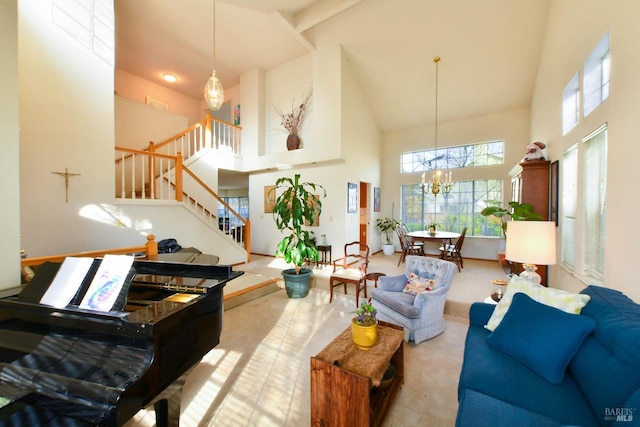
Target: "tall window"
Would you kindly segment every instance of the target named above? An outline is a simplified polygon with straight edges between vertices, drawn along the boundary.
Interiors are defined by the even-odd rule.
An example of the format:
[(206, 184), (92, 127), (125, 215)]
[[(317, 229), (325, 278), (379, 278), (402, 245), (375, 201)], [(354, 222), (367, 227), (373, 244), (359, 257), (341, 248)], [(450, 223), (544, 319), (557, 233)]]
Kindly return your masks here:
[(402, 153), (401, 158), (401, 173), (411, 173), (420, 172), (438, 169), (450, 169), (466, 167), (471, 167), (504, 164), (504, 141), (500, 140), (474, 144), (417, 151)]
[(583, 180), (584, 208), (585, 218), (582, 232), (585, 237), (584, 266), (584, 273), (589, 277), (603, 279), (604, 273), (605, 239), (606, 201), (607, 150), (607, 129), (605, 125), (583, 140), (584, 146), (584, 165)]
[(580, 103), (579, 94), (579, 73), (576, 74), (563, 92), (563, 135), (567, 134), (572, 129), (573, 129), (579, 120), (579, 101)]
[(425, 225), (431, 222), (437, 223), (444, 230), (461, 232), (463, 228), (468, 227), (467, 235), (482, 236), (501, 236), (500, 223), (495, 218), (482, 216), (480, 213), (486, 205), (486, 200), (502, 200), (502, 193), (503, 181), (499, 179), (488, 179), (490, 180), (455, 181), (450, 193), (446, 195), (442, 194), (435, 196), (429, 192), (423, 194), (420, 184), (402, 185), (402, 221), (411, 231), (424, 229)]
[(576, 265), (576, 257), (577, 245), (576, 241), (577, 225), (577, 194), (578, 180), (577, 176), (578, 172), (578, 148), (576, 144), (563, 153), (562, 172), (561, 180), (562, 184), (562, 198), (561, 202), (562, 210), (562, 234), (561, 257), (561, 262), (565, 267), (571, 271), (575, 271)]
[(606, 188), (607, 166), (607, 127), (605, 125), (583, 139), (579, 147), (575, 145), (566, 151), (563, 156), (562, 175), (562, 235), (561, 262), (563, 266), (588, 282), (601, 282), (604, 277), (605, 243), (606, 231)]
[(609, 96), (610, 72), (610, 50), (609, 31), (603, 37), (584, 63), (584, 79), (583, 83), (584, 89), (584, 99), (583, 103), (584, 115), (586, 117)]

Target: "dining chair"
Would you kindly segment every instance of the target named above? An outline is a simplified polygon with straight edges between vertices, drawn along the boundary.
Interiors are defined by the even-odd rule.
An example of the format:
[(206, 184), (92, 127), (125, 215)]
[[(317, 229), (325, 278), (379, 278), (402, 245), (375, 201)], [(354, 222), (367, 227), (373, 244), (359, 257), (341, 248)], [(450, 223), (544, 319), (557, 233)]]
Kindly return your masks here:
[(367, 290), (365, 278), (369, 262), (369, 245), (356, 241), (344, 245), (344, 256), (333, 261), (333, 271), (329, 279), (330, 291), (330, 303), (332, 302), (333, 296), (333, 288), (342, 284), (344, 287), (344, 293), (347, 294), (347, 284), (354, 284), (356, 288), (356, 307), (359, 307), (359, 294), (364, 288), (364, 295), (367, 299)]
[(444, 244), (439, 248), (440, 252), (440, 258), (454, 262), (458, 267), (459, 273), (463, 267), (463, 258), (461, 254), (462, 244), (463, 246), (465, 235), (466, 235), (467, 227), (465, 227), (462, 232), (455, 244)]
[(408, 236), (408, 230), (404, 224), (398, 224), (396, 227), (396, 232), (398, 236), (400, 242), (401, 248), (401, 254), (398, 262), (398, 266), (405, 261), (407, 255), (424, 255), (424, 251), (423, 242), (417, 242), (412, 239)]

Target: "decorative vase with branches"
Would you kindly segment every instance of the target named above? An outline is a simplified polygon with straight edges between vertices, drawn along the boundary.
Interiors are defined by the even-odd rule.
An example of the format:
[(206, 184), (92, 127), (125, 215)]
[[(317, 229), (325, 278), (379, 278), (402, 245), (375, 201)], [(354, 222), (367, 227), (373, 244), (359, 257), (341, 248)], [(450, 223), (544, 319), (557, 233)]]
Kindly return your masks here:
[(295, 99), (292, 100), (291, 108), (290, 112), (284, 112), (279, 108), (274, 106), (276, 113), (281, 117), (281, 124), (289, 134), (287, 140), (287, 148), (291, 150), (299, 148), (300, 143), (299, 134), (304, 123), (311, 109), (312, 91), (313, 90), (309, 89), (303, 94), (301, 103), (297, 103)]

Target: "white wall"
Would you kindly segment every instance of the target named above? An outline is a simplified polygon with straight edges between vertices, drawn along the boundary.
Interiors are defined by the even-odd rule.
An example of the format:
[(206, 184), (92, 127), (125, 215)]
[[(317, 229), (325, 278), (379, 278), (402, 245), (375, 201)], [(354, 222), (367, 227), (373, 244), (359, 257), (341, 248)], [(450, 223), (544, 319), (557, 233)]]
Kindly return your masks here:
[(0, 257), (3, 261), (0, 265), (0, 290), (16, 287), (20, 284), (20, 219), (19, 172), (18, 81), (17, 0), (0, 0), (0, 82), (0, 133), (2, 137), (2, 156), (0, 156), (0, 169), (3, 175), (2, 180), (3, 184), (0, 188), (0, 197), (3, 201), (3, 206), (0, 210), (0, 239), (3, 243), (0, 247)]
[(162, 111), (150, 106), (124, 98), (116, 96), (114, 101), (115, 125), (115, 143), (119, 146), (141, 150), (147, 147), (150, 141), (159, 143), (183, 131), (189, 127), (189, 118), (172, 112)]
[[(102, 203), (83, 207), (80, 214), (81, 218), (75, 222), (87, 222), (87, 228), (91, 228), (92, 235), (98, 237), (100, 246), (95, 246), (91, 249), (104, 249), (128, 246), (138, 246), (144, 244), (147, 234), (154, 234), (157, 241), (169, 238), (175, 238), (182, 247), (192, 246), (204, 253), (216, 255), (220, 257), (219, 264), (234, 264), (246, 262), (246, 254), (242, 249), (221, 244), (230, 237), (212, 228), (203, 221), (196, 218), (183, 204), (176, 202), (159, 201), (140, 204), (133, 202), (120, 201), (116, 203)], [(225, 250), (221, 251), (222, 246)]]
[[(485, 116), (475, 117), (463, 120), (438, 124), (438, 146), (442, 147), (476, 143), (501, 139), (505, 141), (505, 156), (503, 165), (473, 168), (453, 169), (454, 180), (493, 179), (497, 177), (503, 179), (503, 202), (509, 202), (511, 188), (508, 174), (512, 167), (524, 157), (529, 139), (529, 108), (522, 108)], [(391, 216), (393, 207), (393, 218), (401, 219), (401, 186), (407, 184), (418, 184), (421, 179), (421, 173), (402, 174), (400, 168), (400, 154), (404, 152), (434, 147), (434, 126), (421, 127), (390, 132), (383, 135), (382, 156), (382, 180), (381, 215)], [(500, 238), (476, 237), (466, 236), (464, 253), (466, 257), (485, 259), (496, 259)], [(396, 247), (399, 251), (399, 244), (396, 237)]]
[[(367, 242), (372, 253), (382, 249), (381, 239), (375, 228), (375, 221), (382, 213), (373, 213), (373, 187), (381, 187), (381, 175), (382, 137), (372, 112), (350, 67), (348, 60), (343, 54), (341, 58), (341, 104), (340, 108), (341, 116), (341, 150), (345, 163), (346, 181), (358, 184), (358, 211), (354, 213), (346, 213), (343, 243), (355, 241), (360, 241), (360, 226), (363, 220), (367, 223)], [(360, 205), (363, 196), (360, 192), (360, 182), (365, 182), (369, 184), (367, 198), (368, 209), (361, 218)], [(342, 200), (347, 200), (346, 184), (341, 187)]]
[[(146, 104), (146, 98), (148, 97), (161, 102), (167, 104), (169, 112), (175, 114), (188, 118), (188, 127), (199, 122), (205, 118), (207, 107), (203, 97), (195, 98), (181, 93), (176, 90), (172, 90), (148, 80), (120, 69), (116, 69), (114, 74), (115, 86), (115, 92), (117, 96), (128, 99), (140, 104)], [(240, 104), (240, 89), (238, 85), (234, 87), (224, 88), (225, 94), (225, 102), (231, 103), (231, 110), (235, 105)]]
[[(549, 142), (551, 160), (560, 160), (564, 151), (604, 123), (608, 124), (608, 152), (606, 228), (605, 286), (621, 290), (635, 300), (640, 302), (640, 290), (633, 266), (637, 259), (637, 252), (634, 248), (640, 239), (640, 229), (636, 226), (634, 213), (640, 208), (640, 201), (635, 195), (634, 187), (640, 180), (640, 170), (637, 166), (640, 150), (637, 121), (640, 116), (640, 57), (637, 52), (640, 29), (634, 17), (640, 16), (640, 1), (613, 2), (602, 0), (556, 0), (552, 2), (532, 105), (531, 134), (533, 138)], [(562, 92), (577, 71), (582, 71), (584, 61), (607, 30), (611, 30), (611, 82), (609, 98), (566, 135), (562, 137), (561, 118)], [(586, 285), (557, 265), (550, 268), (550, 283), (555, 287), (576, 290)]]
[[(60, 12), (53, 13), (53, 2), (49, 0), (20, 0), (18, 33), (19, 71), (18, 85), (20, 96), (20, 169), (22, 246), (30, 256), (95, 249), (95, 236), (86, 222), (78, 221), (80, 209), (85, 205), (100, 203), (113, 198), (114, 190), (114, 170), (113, 45), (113, 15), (112, 2), (106, 1), (100, 11), (108, 13), (100, 19), (112, 28), (103, 28), (104, 45), (87, 47), (86, 40), (78, 40), (52, 21)], [(51, 172), (65, 172), (78, 174), (69, 178), (69, 202), (65, 202), (65, 179)]]
[[(273, 185), (279, 177), (300, 174), (302, 180), (323, 185), (327, 192), (319, 227), (312, 227), (316, 237), (326, 233), (334, 257), (340, 256), (344, 243), (359, 240), (360, 213), (347, 213), (347, 183), (371, 183), (369, 198), (371, 206), (369, 216), (372, 220), (373, 187), (380, 185), (381, 139), (375, 120), (339, 46), (329, 46), (317, 49), (313, 57), (314, 111), (312, 129), (302, 148), (288, 153), (290, 160), (310, 163), (305, 166), (288, 170), (251, 174), (249, 183), (252, 227), (252, 252), (264, 254), (273, 254), (277, 243), (283, 237), (276, 228), (271, 214), (264, 213), (264, 186)], [(309, 70), (300, 63), (306, 64), (306, 58), (268, 73), (267, 87), (277, 81), (278, 92), (288, 92), (289, 100), (296, 95), (299, 84), (286, 85), (288, 81), (301, 83)], [(373, 251), (381, 249), (380, 239), (370, 226), (370, 246)], [(279, 144), (279, 150), (284, 150), (284, 138), (280, 138), (271, 145)], [(270, 123), (279, 122), (276, 115), (271, 115)], [(288, 159), (285, 155), (280, 154), (278, 159)], [(266, 155), (271, 162), (277, 157)], [(267, 100), (264, 107), (268, 110), (270, 105)], [(275, 91), (273, 86), (266, 91)]]

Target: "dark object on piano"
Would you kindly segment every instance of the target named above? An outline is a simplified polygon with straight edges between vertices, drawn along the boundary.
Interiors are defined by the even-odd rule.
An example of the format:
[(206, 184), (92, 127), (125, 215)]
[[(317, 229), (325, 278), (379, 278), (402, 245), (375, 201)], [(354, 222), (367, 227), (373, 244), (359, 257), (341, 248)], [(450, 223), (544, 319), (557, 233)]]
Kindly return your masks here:
[[(102, 312), (80, 309), (77, 304), (83, 294), (80, 290), (69, 306), (61, 309), (37, 303), (57, 271), (55, 265), (39, 268), (37, 275), (50, 277), (35, 279), (20, 295), (0, 299), (0, 425), (15, 426), (31, 425), (92, 426), (122, 425), (141, 409), (152, 403), (158, 395), (197, 363), (208, 352), (218, 344), (222, 327), (223, 303), (223, 288), (228, 281), (242, 274), (230, 266), (141, 261), (134, 261), (135, 274), (130, 284), (124, 309)], [(157, 414), (158, 426), (173, 414)], [(168, 408), (165, 401), (155, 407)]]

